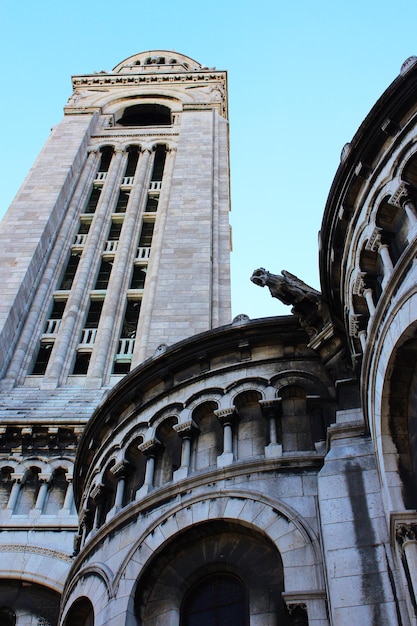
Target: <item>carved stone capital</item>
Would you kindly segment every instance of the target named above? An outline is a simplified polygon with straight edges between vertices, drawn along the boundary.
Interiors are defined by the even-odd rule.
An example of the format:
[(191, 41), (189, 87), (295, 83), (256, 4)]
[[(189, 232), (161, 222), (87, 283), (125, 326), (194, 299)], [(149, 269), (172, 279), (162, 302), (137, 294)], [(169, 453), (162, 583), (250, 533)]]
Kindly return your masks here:
[(233, 424), (239, 420), (239, 416), (237, 412), (235, 407), (228, 407), (230, 408), (220, 409), (214, 410), (214, 413), (222, 425)]
[(382, 238), (383, 229), (379, 227), (375, 227), (368, 240), (365, 247), (367, 251), (368, 250), (374, 252), (378, 252), (380, 248), (383, 244), (382, 243), (381, 236)]
[(93, 501), (97, 501), (100, 497), (102, 495), (104, 486), (103, 484), (97, 484), (90, 493), (90, 496)]
[(259, 403), (262, 413), (263, 417), (267, 419), (275, 418), (281, 414), (282, 404), (282, 398), (276, 398), (268, 400), (260, 400)]
[(366, 288), (365, 280), (366, 276), (366, 273), (362, 272), (358, 272), (355, 278), (352, 286), (353, 294), (362, 297), (363, 293)]
[(410, 199), (408, 186), (404, 183), (401, 183), (395, 192), (393, 193), (389, 199), (389, 203), (397, 207), (402, 208), (405, 202)]
[(118, 478), (122, 478), (125, 477), (126, 473), (127, 473), (129, 468), (129, 464), (128, 463), (124, 461), (120, 461), (120, 462), (115, 464), (110, 470), (110, 471), (114, 476)]
[(155, 438), (144, 442), (144, 443), (138, 446), (138, 448), (145, 456), (149, 457), (156, 456), (158, 452), (158, 451), (162, 446), (161, 442), (157, 439)]
[(182, 438), (191, 438), (195, 433), (199, 432), (198, 426), (193, 420), (189, 420), (189, 421), (179, 424), (173, 426), (174, 431)]
[(357, 338), (359, 336), (360, 332), (365, 331), (366, 318), (362, 315), (358, 314), (352, 314), (349, 319), (349, 335)]

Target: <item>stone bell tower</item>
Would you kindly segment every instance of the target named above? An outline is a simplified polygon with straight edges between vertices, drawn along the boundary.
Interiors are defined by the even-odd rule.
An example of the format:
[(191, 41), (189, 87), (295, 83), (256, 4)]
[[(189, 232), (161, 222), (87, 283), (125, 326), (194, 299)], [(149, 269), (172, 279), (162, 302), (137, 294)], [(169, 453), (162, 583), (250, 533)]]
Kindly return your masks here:
[(228, 124), (227, 119), (227, 73), (206, 68), (186, 56), (160, 50), (133, 55), (110, 71), (72, 77), (73, 93), (64, 109), (64, 118), (53, 130), (5, 218), (0, 233), (2, 300), (0, 304), (0, 373), (3, 389), (22, 386), (50, 389), (69, 386), (97, 389), (108, 387), (158, 349), (230, 321)]

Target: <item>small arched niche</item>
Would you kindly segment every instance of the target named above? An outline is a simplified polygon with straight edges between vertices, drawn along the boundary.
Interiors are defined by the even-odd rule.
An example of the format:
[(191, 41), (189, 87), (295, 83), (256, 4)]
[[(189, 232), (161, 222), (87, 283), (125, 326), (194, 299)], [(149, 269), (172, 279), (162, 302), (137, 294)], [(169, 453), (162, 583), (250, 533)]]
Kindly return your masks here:
[(161, 126), (171, 125), (171, 111), (169, 107), (160, 104), (152, 103), (145, 103), (143, 104), (136, 104), (125, 108), (121, 117), (117, 120), (117, 124), (124, 126)]

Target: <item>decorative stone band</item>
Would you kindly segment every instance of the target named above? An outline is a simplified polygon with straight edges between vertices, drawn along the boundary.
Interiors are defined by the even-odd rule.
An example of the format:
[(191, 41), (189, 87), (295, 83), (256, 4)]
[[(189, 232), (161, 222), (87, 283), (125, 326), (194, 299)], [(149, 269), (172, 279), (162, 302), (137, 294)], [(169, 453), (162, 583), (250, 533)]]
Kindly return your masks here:
[(17, 544), (0, 544), (0, 552), (24, 552), (32, 554), (36, 554), (50, 557), (64, 561), (70, 564), (73, 560), (73, 557), (58, 551), (43, 547), (36, 546), (32, 546)]

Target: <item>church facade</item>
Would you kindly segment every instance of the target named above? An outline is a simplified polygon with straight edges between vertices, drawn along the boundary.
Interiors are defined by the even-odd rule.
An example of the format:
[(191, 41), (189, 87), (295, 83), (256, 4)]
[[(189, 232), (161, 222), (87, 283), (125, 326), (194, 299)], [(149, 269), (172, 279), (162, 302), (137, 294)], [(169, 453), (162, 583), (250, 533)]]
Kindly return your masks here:
[(0, 622), (7, 625), (114, 626), (192, 626), (238, 624), (250, 626), (343, 626), (358, 623), (409, 626), (417, 623), (416, 389), (417, 272), (415, 258), (417, 234), (417, 58), (408, 59), (343, 152), (323, 216), (319, 252), (321, 292), (286, 271), (279, 276), (259, 267), (251, 280), (293, 308), (291, 315), (253, 320), (242, 314), (231, 321), (227, 73), (205, 67), (185, 55), (159, 50), (132, 55), (109, 72), (73, 77), (73, 94), (1, 225), (0, 392)]

